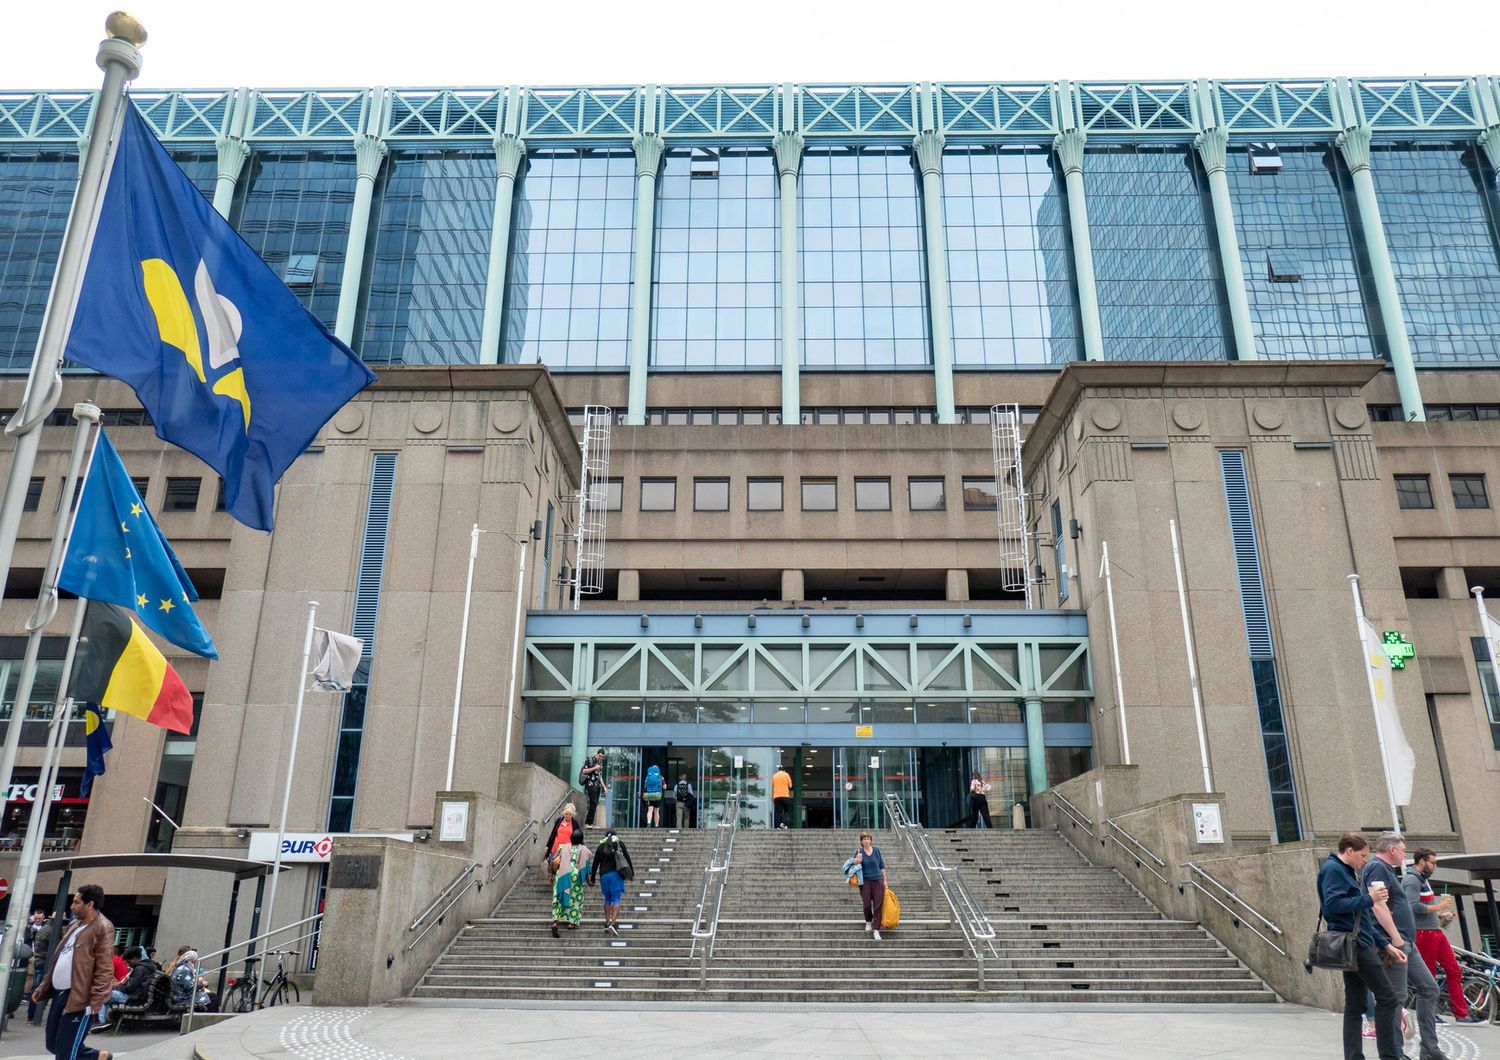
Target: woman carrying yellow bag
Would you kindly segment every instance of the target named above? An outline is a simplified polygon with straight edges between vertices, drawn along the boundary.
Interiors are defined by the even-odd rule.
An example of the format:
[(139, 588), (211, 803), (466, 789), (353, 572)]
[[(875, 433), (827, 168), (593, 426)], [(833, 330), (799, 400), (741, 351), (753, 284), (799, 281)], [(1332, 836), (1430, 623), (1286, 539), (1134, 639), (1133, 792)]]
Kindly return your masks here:
[(875, 942), (881, 939), (880, 930), (883, 923), (883, 911), (886, 894), (886, 872), (884, 859), (879, 849), (873, 845), (873, 837), (869, 831), (860, 832), (860, 848), (853, 857), (861, 872), (860, 892), (865, 922), (866, 932), (872, 932)]
[(888, 886), (885, 889), (884, 898), (881, 909), (881, 928), (886, 931), (898, 927), (900, 916), (900, 903), (894, 890)]

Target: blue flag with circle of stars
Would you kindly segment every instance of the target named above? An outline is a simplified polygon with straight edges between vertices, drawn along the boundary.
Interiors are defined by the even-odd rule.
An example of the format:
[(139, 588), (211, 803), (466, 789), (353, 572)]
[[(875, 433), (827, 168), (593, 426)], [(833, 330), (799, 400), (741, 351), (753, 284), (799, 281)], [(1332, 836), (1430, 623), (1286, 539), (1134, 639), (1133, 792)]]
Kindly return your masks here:
[(101, 429), (57, 584), (80, 597), (113, 603), (133, 611), (143, 624), (174, 644), (192, 652), (217, 660), (217, 649), (190, 605), (199, 596), (142, 500), (108, 437)]

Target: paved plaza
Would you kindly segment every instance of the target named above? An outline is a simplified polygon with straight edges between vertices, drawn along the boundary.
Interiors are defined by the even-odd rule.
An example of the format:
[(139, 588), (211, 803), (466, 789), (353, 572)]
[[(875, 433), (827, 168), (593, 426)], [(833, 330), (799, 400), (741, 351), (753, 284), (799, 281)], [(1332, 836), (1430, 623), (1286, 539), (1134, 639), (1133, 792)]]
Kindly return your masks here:
[[(127, 1060), (238, 1060), (249, 1057), (281, 1057), (305, 1060), (452, 1060), (471, 1057), (547, 1056), (667, 1057), (883, 1057), (996, 1056), (1055, 1060), (1180, 1060), (1229, 1056), (1241, 1060), (1336, 1060), (1341, 1055), (1337, 1015), (1292, 1005), (1177, 1006), (1029, 1005), (778, 1006), (774, 1005), (591, 1005), (560, 1001), (547, 1005), (468, 1006), (461, 1003), (399, 1003), (376, 1008), (292, 1008), (257, 1012), (178, 1038), (131, 1034), (94, 1043), (106, 1048), (116, 1044)], [(1446, 1026), (1439, 1029), (1449, 1060), (1500, 1059), (1500, 1028)], [(12, 1051), (26, 1042), (22, 1036), (8, 1041), (0, 1056), (40, 1056), (40, 1039), (31, 1041), (31, 1052)], [(1365, 1055), (1375, 1057), (1373, 1041)]]

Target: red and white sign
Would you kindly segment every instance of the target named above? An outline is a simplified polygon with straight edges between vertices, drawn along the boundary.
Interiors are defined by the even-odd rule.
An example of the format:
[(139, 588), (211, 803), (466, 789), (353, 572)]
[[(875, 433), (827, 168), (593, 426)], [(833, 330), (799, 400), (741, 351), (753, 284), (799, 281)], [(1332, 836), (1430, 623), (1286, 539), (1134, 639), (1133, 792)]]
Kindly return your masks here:
[[(39, 783), (28, 784), (20, 783), (14, 783), (8, 788), (7, 801), (12, 802), (35, 802), (37, 798)], [(57, 800), (63, 799), (64, 785), (56, 784), (53, 788), (52, 799)]]
[[(357, 833), (318, 833), (286, 832), (281, 840), (281, 861), (285, 863), (306, 863), (325, 864), (329, 863), (334, 838), (340, 835), (353, 835)], [(253, 832), (250, 837), (249, 849), (246, 855), (252, 860), (270, 862), (275, 860), (277, 832)], [(388, 834), (382, 833), (358, 833), (408, 841), (413, 840), (411, 833)]]
[(4, 898), (8, 895), (9, 891), (8, 881), (4, 878), (0, 878), (0, 898)]

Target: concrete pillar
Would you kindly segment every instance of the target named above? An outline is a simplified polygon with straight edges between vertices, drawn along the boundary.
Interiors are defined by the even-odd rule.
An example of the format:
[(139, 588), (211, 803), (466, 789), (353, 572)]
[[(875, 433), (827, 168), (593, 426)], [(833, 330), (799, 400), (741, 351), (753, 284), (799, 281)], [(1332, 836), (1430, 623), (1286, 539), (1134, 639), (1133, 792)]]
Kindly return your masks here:
[(1041, 700), (1028, 698), (1025, 702), (1025, 719), (1027, 739), (1027, 750), (1029, 794), (1033, 796), (1047, 790), (1048, 786), (1044, 736), (1044, 724)]
[(1371, 132), (1368, 126), (1353, 126), (1339, 135), (1336, 142), (1350, 169), (1376, 295), (1385, 330), (1405, 417), (1409, 421), (1425, 421), (1425, 412), (1418, 383), (1396, 282), (1371, 173)]
[(1471, 595), (1465, 569), (1461, 567), (1447, 567), (1439, 569), (1438, 578), (1438, 587), (1441, 598), (1451, 600), (1471, 600)]
[(966, 602), (970, 599), (969, 578), (967, 569), (958, 569), (946, 571), (946, 600), (950, 602)]
[(617, 597), (618, 602), (634, 602), (640, 600), (640, 571), (632, 569), (623, 569), (618, 572)]
[(786, 601), (799, 601), (804, 599), (804, 573), (800, 570), (784, 569), (781, 576), (781, 600)]
[(798, 205), (798, 179), (805, 138), (795, 131), (783, 131), (772, 140), (779, 180), (779, 237), (781, 324), (780, 352), (782, 369), (782, 424), (800, 423), (800, 315)]
[(216, 139), (217, 165), (217, 179), (212, 203), (215, 210), (227, 220), (229, 216), (238, 179), (250, 153), (248, 145), (239, 136), (221, 136)]
[(388, 150), (382, 139), (369, 135), (361, 135), (355, 140), (357, 171), (355, 195), (353, 203), (334, 332), (336, 337), (347, 344), (351, 344), (362, 281), (362, 272), (369, 226), (374, 182)]
[(937, 423), (955, 424), (952, 339), (941, 178), (942, 152), (945, 140), (941, 133), (930, 129), (919, 134), (912, 142), (922, 182), (922, 196), (935, 385)]
[(524, 142), (514, 135), (504, 133), (494, 139), (497, 169), (496, 193), (493, 212), (491, 245), (488, 266), (484, 312), (479, 353), (479, 364), (499, 364), (506, 274), (515, 182), (526, 151)]
[[(590, 705), (588, 699), (575, 699), (571, 736), (571, 747), (572, 759), (570, 765), (570, 774), (562, 779), (571, 785), (576, 785), (579, 771), (588, 751), (589, 723), (589, 711)], [(580, 814), (584, 812), (585, 807), (580, 807)]]
[(629, 362), (628, 402), (626, 424), (644, 425), (646, 409), (653, 263), (655, 197), (658, 173), (665, 146), (661, 137), (653, 132), (638, 134), (633, 140), (636, 165), (636, 197)]
[(1207, 172), (1211, 195), (1213, 212), (1232, 328), (1235, 358), (1242, 361), (1258, 359), (1249, 308), (1247, 291), (1241, 262), (1227, 177), (1227, 154), (1228, 132), (1220, 126), (1206, 130), (1196, 136), (1194, 142)]
[(1084, 150), (1086, 135), (1082, 130), (1071, 129), (1056, 136), (1053, 145), (1065, 175), (1070, 232), (1079, 295), (1080, 315), (1085, 360), (1102, 360), (1104, 356), (1096, 282), (1095, 278), (1083, 175)]

